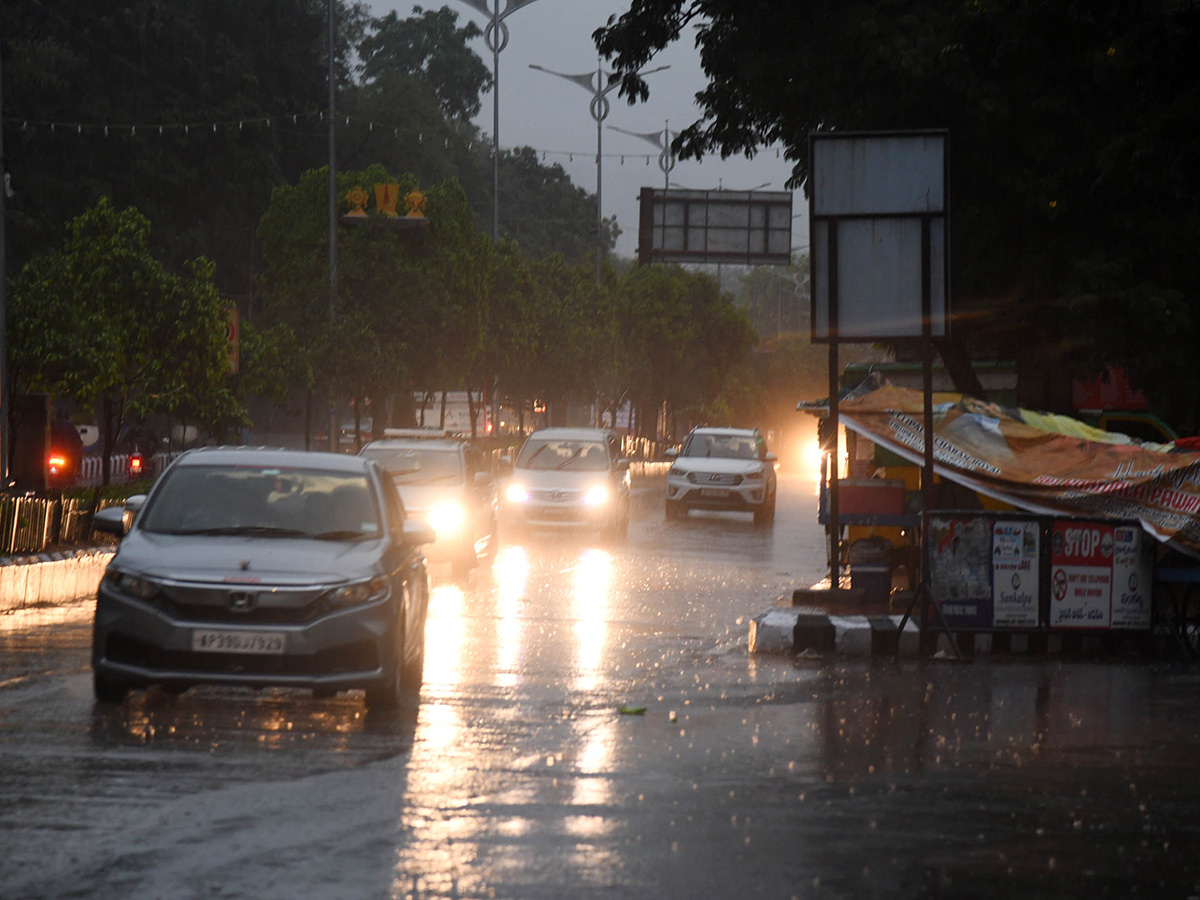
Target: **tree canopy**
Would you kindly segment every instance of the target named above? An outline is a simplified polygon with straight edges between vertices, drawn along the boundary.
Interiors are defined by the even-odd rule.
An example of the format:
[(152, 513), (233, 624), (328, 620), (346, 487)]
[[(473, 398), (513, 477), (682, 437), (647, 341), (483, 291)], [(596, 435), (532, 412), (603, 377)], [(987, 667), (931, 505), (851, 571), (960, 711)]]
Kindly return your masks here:
[(1132, 4), (1110, 0), (1065, 0), (1053, 3), (897, 0), (845, 3), (832, 0), (733, 2), (726, 0), (633, 0), (628, 11), (595, 33), (599, 51), (613, 58), (625, 97), (646, 97), (648, 87), (635, 73), (666, 45), (693, 34), (709, 84), (698, 96), (701, 114), (675, 141), (681, 156), (752, 154), (764, 145), (781, 144), (793, 165), (793, 185), (807, 184), (807, 136), (814, 131), (947, 128), (950, 136), (950, 209), (955, 339), (972, 352), (1016, 358), (1027, 372), (1040, 367), (1055, 373), (1027, 402), (1061, 408), (1069, 399), (1071, 371), (1093, 371), (1104, 363), (1128, 364), (1165, 413), (1193, 427), (1200, 419), (1195, 393), (1187, 385), (1191, 350), (1200, 336), (1200, 318), (1192, 311), (1200, 284), (1200, 262), (1188, 246), (1200, 228), (1200, 168), (1196, 143), (1185, 139), (1200, 103), (1200, 7), (1168, 0)]
[(72, 221), (62, 249), (29, 262), (12, 282), (12, 369), (15, 381), (77, 403), (82, 408), (101, 406), (101, 433), (106, 461), (126, 417), (162, 411), (199, 426), (210, 436), (222, 437), (245, 422), (245, 412), (227, 387), (228, 366), (226, 332), (227, 307), (215, 289), (211, 264), (201, 258), (188, 264), (186, 277), (172, 275), (150, 252), (150, 223), (135, 209), (117, 210), (106, 198)]

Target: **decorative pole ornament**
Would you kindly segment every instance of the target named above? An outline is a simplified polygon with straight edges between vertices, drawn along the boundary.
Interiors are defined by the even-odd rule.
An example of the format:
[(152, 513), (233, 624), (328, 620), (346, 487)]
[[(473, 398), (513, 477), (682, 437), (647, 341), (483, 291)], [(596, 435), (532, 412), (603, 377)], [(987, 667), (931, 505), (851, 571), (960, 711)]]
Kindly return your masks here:
[(369, 196), (365, 190), (360, 186), (356, 186), (346, 193), (346, 198), (350, 208), (347, 216), (362, 217), (366, 217), (365, 207), (369, 200)]
[(415, 218), (424, 217), (425, 213), (426, 199), (425, 195), (419, 191), (414, 190), (409, 192), (404, 199), (406, 207), (406, 217)]
[(376, 183), (374, 187), (376, 199), (376, 205), (378, 212), (386, 216), (394, 218), (398, 216), (396, 207), (399, 196), (399, 184), (389, 183)]

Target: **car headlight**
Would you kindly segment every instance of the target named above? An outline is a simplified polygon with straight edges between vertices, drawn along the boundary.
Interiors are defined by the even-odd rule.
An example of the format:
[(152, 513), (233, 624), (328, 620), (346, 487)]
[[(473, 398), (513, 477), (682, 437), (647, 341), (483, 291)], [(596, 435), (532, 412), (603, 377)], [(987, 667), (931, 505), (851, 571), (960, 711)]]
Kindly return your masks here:
[(462, 530), (466, 522), (466, 511), (462, 503), (455, 501), (445, 501), (436, 504), (430, 509), (427, 519), (429, 524), (434, 530), (437, 535), (443, 536), (457, 533)]
[(333, 590), (328, 596), (329, 602), (335, 606), (344, 607), (362, 604), (386, 598), (389, 587), (388, 579), (383, 576), (376, 576), (368, 580), (347, 584)]
[(103, 578), (108, 584), (116, 590), (124, 594), (145, 600), (154, 596), (159, 591), (159, 583), (134, 575), (110, 569)]
[(508, 485), (505, 492), (506, 501), (516, 504), (523, 504), (529, 502), (529, 494), (526, 488), (519, 483), (514, 482)]
[(608, 488), (603, 485), (592, 485), (586, 491), (584, 495), (583, 501), (586, 506), (601, 506), (607, 504), (610, 498), (610, 493)]
[(761, 481), (764, 476), (763, 470), (756, 470), (748, 473), (744, 476), (746, 480)]

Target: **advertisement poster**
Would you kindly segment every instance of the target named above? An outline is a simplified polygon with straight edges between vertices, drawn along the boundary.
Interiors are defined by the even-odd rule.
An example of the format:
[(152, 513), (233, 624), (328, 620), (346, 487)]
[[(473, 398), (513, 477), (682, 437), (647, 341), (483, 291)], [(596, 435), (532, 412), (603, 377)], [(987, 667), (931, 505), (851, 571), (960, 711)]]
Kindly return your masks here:
[(1039, 562), (1040, 529), (1037, 520), (996, 519), (992, 526), (992, 539), (993, 627), (1036, 628), (1038, 624), (1040, 567)]
[(1053, 523), (1051, 530), (1051, 594), (1049, 626), (1060, 628), (1107, 629), (1112, 625), (1113, 563), (1115, 544), (1114, 525), (1102, 522), (1060, 520)]
[(933, 600), (939, 605), (948, 625), (953, 628), (987, 627), (991, 621), (992, 592), (991, 583), (991, 527), (989, 517), (933, 518), (930, 522), (930, 535), (932, 543), (930, 575)]
[(981, 515), (932, 519), (931, 587), (935, 599), (951, 629), (991, 628), (1037, 628), (1039, 621), (1040, 585), (1040, 525), (1036, 519), (1001, 518)]
[(1115, 527), (1114, 532), (1111, 625), (1112, 629), (1149, 629), (1151, 625), (1151, 590), (1153, 575), (1153, 545), (1146, 541), (1140, 527), (1133, 525)]

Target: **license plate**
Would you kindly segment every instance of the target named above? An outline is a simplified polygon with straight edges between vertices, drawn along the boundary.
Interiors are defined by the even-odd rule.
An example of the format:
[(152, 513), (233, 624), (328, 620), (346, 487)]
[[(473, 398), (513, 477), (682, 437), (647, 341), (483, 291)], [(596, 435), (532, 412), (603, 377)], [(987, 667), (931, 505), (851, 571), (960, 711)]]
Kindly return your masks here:
[(700, 492), (701, 496), (706, 498), (721, 499), (727, 498), (728, 494), (727, 490), (719, 488), (702, 488)]
[(199, 629), (192, 632), (192, 651), (200, 652), (269, 655), (282, 655), (285, 651), (285, 634), (278, 632), (268, 632), (237, 630), (207, 630)]

